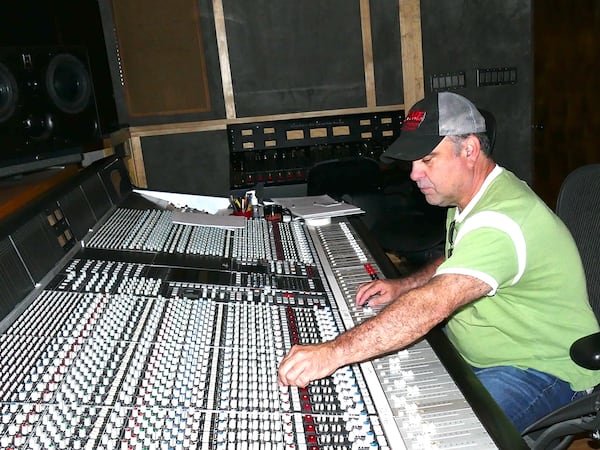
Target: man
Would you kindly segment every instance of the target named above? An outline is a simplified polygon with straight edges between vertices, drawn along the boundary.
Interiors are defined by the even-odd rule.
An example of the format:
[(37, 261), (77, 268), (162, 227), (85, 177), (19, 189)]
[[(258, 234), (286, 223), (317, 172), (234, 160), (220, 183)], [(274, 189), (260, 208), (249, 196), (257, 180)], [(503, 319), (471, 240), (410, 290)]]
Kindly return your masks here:
[(600, 382), (600, 373), (578, 367), (569, 357), (569, 345), (580, 337), (598, 331), (599, 327), (588, 301), (584, 273), (577, 249), (566, 227), (526, 184), (492, 160), (483, 117), (469, 100), (455, 93), (441, 92), (427, 97), (413, 106), (403, 124), (401, 135), (382, 156), (383, 161), (399, 159), (412, 161), (411, 177), (432, 205), (448, 206), (446, 254), (410, 277), (394, 280), (378, 280), (358, 287), (356, 305), (387, 305), (378, 315), (343, 333), (332, 341), (316, 345), (293, 347), (280, 364), (278, 378), (282, 385), (306, 386), (311, 381), (328, 376), (341, 366), (362, 361), (407, 346), (445, 320), (446, 334), (520, 432), (538, 419)]

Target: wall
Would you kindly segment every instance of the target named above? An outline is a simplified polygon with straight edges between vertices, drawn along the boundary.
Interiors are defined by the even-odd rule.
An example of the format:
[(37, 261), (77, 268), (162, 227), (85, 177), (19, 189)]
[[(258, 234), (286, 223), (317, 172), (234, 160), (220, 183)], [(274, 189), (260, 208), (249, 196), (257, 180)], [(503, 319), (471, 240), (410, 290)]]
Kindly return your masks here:
[[(527, 0), (421, 0), (421, 12), (423, 43), (424, 75), (426, 85), (430, 85), (432, 75), (450, 73), (465, 72), (465, 86), (453, 90), (471, 99), (477, 106), (490, 111), (495, 115), (498, 127), (494, 156), (497, 162), (531, 183), (532, 179), (532, 144), (531, 127), (533, 82), (532, 71), (531, 2)], [(477, 69), (503, 68), (514, 67), (517, 73), (516, 82), (500, 85), (477, 86)]]
[[(229, 184), (226, 171), (213, 169), (230, 164), (226, 125), (245, 122), (333, 116), (354, 113), (405, 109), (431, 88), (432, 76), (464, 72), (465, 85), (455, 90), (471, 98), (479, 105), (495, 113), (500, 124), (495, 154), (499, 162), (531, 181), (531, 4), (530, 0), (352, 0), (306, 1), (178, 0), (167, 2), (148, 0), (81, 2), (74, 6), (66, 0), (13, 2), (4, 17), (15, 16), (15, 22), (31, 23), (37, 37), (20, 27), (0, 30), (14, 39), (31, 42), (49, 40), (84, 43), (89, 49), (103, 125), (107, 130), (124, 129), (118, 136), (124, 150), (130, 157), (130, 166), (138, 185), (203, 194), (209, 185), (219, 191)], [(477, 69), (511, 67), (517, 71), (516, 83), (497, 86), (477, 87)], [(41, 11), (38, 15), (27, 15), (30, 10)]]
[[(295, 2), (290, 0), (245, 2), (228, 0), (176, 0), (176, 8), (163, 2), (137, 0), (141, 8), (122, 6), (122, 2), (106, 0), (100, 2), (108, 50), (112, 57), (110, 62), (119, 114), (122, 122), (134, 127), (227, 118), (232, 119), (399, 104), (403, 104), (402, 51), (399, 29), (400, 10), (398, 0), (340, 0)], [(131, 82), (146, 83), (148, 78), (160, 80), (152, 97), (163, 100), (142, 108), (136, 97), (145, 95)], [(191, 97), (208, 87), (206, 105), (198, 103), (197, 108), (184, 104), (182, 92)], [(418, 6), (418, 1), (411, 0), (403, 3)], [(378, 98), (374, 97), (376, 83)]]
[[(228, 124), (313, 117), (334, 117), (342, 114), (403, 109), (405, 97), (413, 101), (422, 96), (422, 71), (418, 1), (372, 0), (290, 1), (177, 0), (175, 5), (144, 1), (137, 8), (134, 1), (126, 8), (122, 2), (103, 0), (100, 4), (114, 85), (117, 108), (121, 123), (128, 124), (131, 135), (130, 147), (138, 185), (166, 189), (205, 194), (204, 186), (221, 187), (229, 183), (215, 167), (229, 164), (226, 128)], [(143, 83), (150, 84), (146, 95), (136, 89)], [(153, 104), (142, 104), (147, 95), (156, 100)], [(205, 89), (207, 93), (194, 102), (197, 92)], [(413, 48), (411, 52), (402, 51), (406, 42)], [(204, 131), (211, 132), (211, 140), (201, 136)], [(400, 19), (407, 34), (401, 37)], [(409, 62), (409, 70), (402, 69)]]

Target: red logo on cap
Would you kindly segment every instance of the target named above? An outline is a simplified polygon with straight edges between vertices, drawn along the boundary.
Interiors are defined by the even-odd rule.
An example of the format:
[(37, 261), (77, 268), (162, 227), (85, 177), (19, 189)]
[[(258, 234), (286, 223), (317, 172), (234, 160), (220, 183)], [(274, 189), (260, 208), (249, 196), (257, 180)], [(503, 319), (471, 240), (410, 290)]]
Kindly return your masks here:
[(421, 124), (425, 118), (427, 112), (418, 110), (415, 110), (410, 112), (403, 122), (402, 127), (402, 131), (413, 131), (417, 129)]

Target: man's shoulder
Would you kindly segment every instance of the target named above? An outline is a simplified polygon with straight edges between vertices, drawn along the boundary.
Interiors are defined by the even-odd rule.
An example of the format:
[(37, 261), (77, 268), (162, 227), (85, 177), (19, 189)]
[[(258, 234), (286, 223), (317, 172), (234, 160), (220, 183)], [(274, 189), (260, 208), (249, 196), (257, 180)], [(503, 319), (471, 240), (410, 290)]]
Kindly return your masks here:
[(519, 178), (509, 170), (503, 169), (489, 185), (483, 194), (480, 200), (474, 207), (470, 215), (474, 215), (483, 211), (492, 211), (504, 214), (514, 218), (521, 216), (530, 214), (538, 206), (546, 207), (543, 202), (535, 193), (527, 183)]

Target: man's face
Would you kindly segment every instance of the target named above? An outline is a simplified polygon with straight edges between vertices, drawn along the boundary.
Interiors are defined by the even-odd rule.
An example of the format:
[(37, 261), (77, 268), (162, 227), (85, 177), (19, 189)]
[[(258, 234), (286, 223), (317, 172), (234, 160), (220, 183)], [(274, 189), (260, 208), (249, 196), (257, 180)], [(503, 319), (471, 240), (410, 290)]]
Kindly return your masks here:
[(464, 193), (465, 179), (468, 174), (467, 160), (464, 156), (465, 141), (460, 146), (460, 150), (457, 154), (457, 145), (446, 136), (430, 153), (421, 159), (413, 162), (410, 176), (425, 196), (428, 203), (439, 206), (461, 206), (460, 201)]

